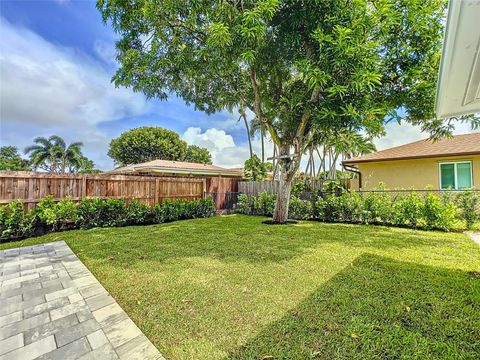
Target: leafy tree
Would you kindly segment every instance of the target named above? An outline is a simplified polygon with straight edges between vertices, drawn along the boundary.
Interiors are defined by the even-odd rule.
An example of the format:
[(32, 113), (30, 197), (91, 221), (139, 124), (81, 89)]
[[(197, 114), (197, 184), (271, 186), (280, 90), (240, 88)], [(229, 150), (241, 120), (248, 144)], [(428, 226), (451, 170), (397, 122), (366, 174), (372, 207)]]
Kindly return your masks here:
[(370, 135), (381, 134), (386, 116), (400, 118), (397, 111), (401, 109), (406, 121), (432, 126), (435, 83), (438, 67), (446, 1), (442, 0), (330, 0), (284, 1), (280, 0), (236, 1), (206, 1), (193, 4), (178, 0), (98, 0), (97, 4), (105, 21), (109, 21), (121, 37), (117, 44), (120, 67), (114, 77), (116, 85), (130, 86), (148, 96), (164, 99), (172, 92), (198, 108), (209, 113), (225, 109), (251, 110), (258, 121), (264, 125), (277, 148), (280, 186), (273, 221), (286, 222), (288, 215), (288, 206), (292, 182), (299, 167), (302, 155), (316, 133), (345, 128)]
[(150, 161), (158, 159), (174, 161), (184, 161), (208, 164), (212, 163), (211, 155), (206, 148), (199, 147), (194, 145), (187, 145), (176, 132), (159, 127), (142, 127), (132, 129), (123, 133), (117, 138), (111, 141), (108, 154), (117, 164), (122, 166)]
[(184, 161), (197, 163), (208, 164), (212, 164), (212, 158), (210, 152), (205, 148), (194, 145), (189, 145), (187, 146), (186, 155)]
[(179, 135), (173, 131), (158, 127), (142, 127), (132, 129), (123, 133), (118, 138), (111, 140), (110, 147), (108, 154), (118, 164), (122, 166), (131, 164), (135, 164), (150, 161), (157, 159), (170, 160), (181, 160), (185, 158), (187, 149), (187, 145), (184, 141), (180, 139)]
[(65, 173), (70, 168), (79, 166), (82, 157), (81, 148), (84, 145), (80, 142), (76, 142), (72, 143), (67, 146), (64, 140), (59, 136), (53, 135), (48, 138), (42, 137), (38, 137), (34, 139), (35, 145), (30, 146), (25, 149), (25, 154), (29, 154), (31, 163), (34, 169), (42, 169), (52, 173)]
[(247, 180), (256, 181), (264, 181), (267, 177), (268, 167), (267, 163), (262, 162), (257, 155), (253, 155), (250, 159), (246, 160), (244, 164), (244, 176)]
[(0, 170), (13, 171), (26, 171), (31, 170), (28, 161), (22, 158), (18, 152), (17, 148), (13, 146), (2, 146), (0, 149)]

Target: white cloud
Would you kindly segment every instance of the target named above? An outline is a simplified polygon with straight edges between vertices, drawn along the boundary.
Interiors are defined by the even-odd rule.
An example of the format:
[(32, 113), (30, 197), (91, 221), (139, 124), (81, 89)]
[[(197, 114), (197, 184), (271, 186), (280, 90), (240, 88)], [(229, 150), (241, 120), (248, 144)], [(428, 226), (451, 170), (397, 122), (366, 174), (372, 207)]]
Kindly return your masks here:
[(110, 75), (99, 63), (83, 54), (68, 48), (63, 48), (52, 44), (27, 29), (13, 26), (4, 19), (0, 19), (0, 33), (2, 33), (2, 41), (0, 45), (0, 73), (3, 85), (0, 89), (1, 107), (1, 117), (9, 121), (35, 123), (47, 126), (60, 124), (68, 127), (77, 124), (96, 124), (102, 121), (113, 120), (144, 113), (148, 107), (144, 97), (124, 88), (116, 89), (110, 82)]
[[(0, 31), (2, 38), (0, 45), (0, 97), (1, 139), (2, 143), (12, 143), (20, 148), (26, 145), (36, 136), (48, 136), (55, 133), (65, 137), (67, 141), (81, 141), (85, 143), (85, 148), (103, 168), (110, 168), (112, 163), (106, 157), (108, 138), (95, 127), (102, 122), (143, 115), (149, 111), (150, 107), (144, 96), (124, 88), (116, 88), (111, 82), (111, 71), (107, 71), (101, 63), (82, 52), (53, 44), (28, 29), (14, 25), (0, 17)], [(96, 43), (97, 53), (102, 51), (108, 56), (108, 46)]]
[[(243, 142), (240, 144), (235, 144), (233, 137), (225, 132), (226, 131), (214, 128), (210, 128), (204, 131), (197, 127), (191, 127), (186, 130), (182, 136), (183, 140), (190, 144), (193, 144), (207, 148), (212, 155), (212, 160), (215, 165), (227, 167), (242, 167), (244, 163), (250, 156), (248, 142)], [(261, 151), (261, 141), (259, 137), (255, 137), (252, 141), (253, 152), (260, 157)], [(269, 139), (265, 139), (265, 157), (270, 157), (273, 152), (273, 144)]]

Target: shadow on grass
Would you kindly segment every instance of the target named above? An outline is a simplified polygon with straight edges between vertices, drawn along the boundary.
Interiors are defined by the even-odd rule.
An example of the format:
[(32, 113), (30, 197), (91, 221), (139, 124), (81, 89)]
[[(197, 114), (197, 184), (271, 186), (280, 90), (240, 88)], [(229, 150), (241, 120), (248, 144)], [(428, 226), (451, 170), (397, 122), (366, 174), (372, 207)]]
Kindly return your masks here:
[(284, 317), (265, 329), (245, 345), (230, 354), (229, 358), (236, 359), (411, 359), (477, 359), (480, 352), (480, 279), (469, 273), (395, 261), (391, 259), (368, 254), (364, 254), (355, 260), (353, 264), (335, 276)]
[(137, 261), (148, 260), (162, 262), (174, 258), (197, 257), (208, 257), (225, 262), (234, 261), (246, 261), (252, 263), (260, 263), (288, 261), (297, 256), (301, 256), (307, 251), (331, 244), (340, 244), (363, 251), (371, 249), (395, 248), (399, 250), (419, 247), (432, 244), (432, 234), (414, 231), (365, 226), (303, 222), (296, 225), (277, 227), (260, 223), (266, 218), (258, 217), (230, 216), (206, 219), (186, 220), (162, 225), (101, 229), (96, 229), (59, 234), (56, 236), (64, 239), (81, 258), (83, 252), (88, 258), (101, 260), (106, 259), (122, 264), (135, 265)]

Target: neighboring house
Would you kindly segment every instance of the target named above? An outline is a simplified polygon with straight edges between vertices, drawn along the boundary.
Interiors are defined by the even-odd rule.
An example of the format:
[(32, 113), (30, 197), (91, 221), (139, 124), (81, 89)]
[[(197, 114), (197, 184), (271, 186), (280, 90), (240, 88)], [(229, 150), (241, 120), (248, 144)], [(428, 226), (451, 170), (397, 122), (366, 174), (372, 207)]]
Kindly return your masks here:
[(406, 189), (410, 188), (421, 189), (430, 186), (434, 189), (461, 189), (473, 187), (480, 188), (480, 133), (471, 133), (452, 137), (434, 142), (427, 139), (380, 151), (360, 157), (346, 160), (341, 163), (347, 169), (358, 173), (357, 179), (352, 185), (353, 189), (371, 190), (383, 182), (388, 189)]
[(229, 194), (238, 192), (238, 183), (243, 177), (243, 169), (228, 169), (213, 165), (176, 161), (158, 160), (154, 160), (148, 162), (121, 167), (108, 172), (106, 174), (139, 175), (144, 175), (164, 177), (192, 177), (205, 179), (205, 185), (204, 192), (213, 194), (217, 209), (222, 209), (229, 205), (232, 200)]

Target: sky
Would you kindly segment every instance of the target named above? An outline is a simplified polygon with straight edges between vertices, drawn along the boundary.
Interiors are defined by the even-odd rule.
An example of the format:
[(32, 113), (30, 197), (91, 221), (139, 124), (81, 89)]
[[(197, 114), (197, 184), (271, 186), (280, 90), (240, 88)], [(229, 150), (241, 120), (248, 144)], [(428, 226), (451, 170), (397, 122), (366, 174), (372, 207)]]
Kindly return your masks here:
[[(109, 142), (126, 130), (142, 126), (160, 126), (177, 132), (187, 143), (206, 147), (212, 154), (214, 164), (227, 167), (241, 167), (249, 155), (246, 133), (243, 123), (238, 121), (238, 114), (225, 112), (208, 115), (185, 104), (182, 99), (171, 97), (167, 101), (148, 100), (140, 93), (135, 93), (127, 88), (116, 88), (110, 81), (118, 66), (115, 59), (115, 41), (117, 37), (111, 28), (103, 22), (93, 0), (18, 0), (12, 1), (0, 0), (0, 146), (13, 145), (22, 150), (38, 136), (60, 135), (68, 142), (80, 141), (84, 143), (83, 153), (95, 162), (98, 169), (106, 170), (114, 168), (113, 160), (107, 156)], [(428, 137), (415, 126), (390, 124), (386, 126), (387, 136), (375, 140), (378, 150)], [(261, 143), (259, 137), (254, 137), (253, 144), (255, 153), (260, 154)], [(472, 132), (466, 124), (456, 128), (455, 133)], [(266, 151), (270, 155), (274, 146), (267, 140)]]

